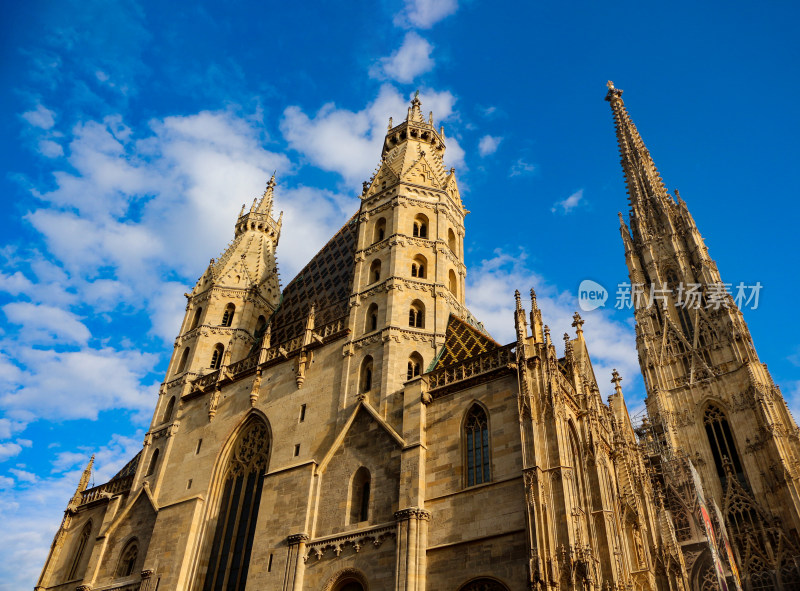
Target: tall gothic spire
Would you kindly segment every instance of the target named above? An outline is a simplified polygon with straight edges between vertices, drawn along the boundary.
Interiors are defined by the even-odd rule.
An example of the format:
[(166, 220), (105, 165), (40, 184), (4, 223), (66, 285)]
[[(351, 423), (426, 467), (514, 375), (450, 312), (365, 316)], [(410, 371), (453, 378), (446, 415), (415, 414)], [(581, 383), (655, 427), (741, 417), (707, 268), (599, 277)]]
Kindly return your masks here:
[(610, 103), (613, 113), (622, 166), (626, 181), (630, 206), (631, 224), (634, 239), (640, 240), (657, 231), (671, 225), (671, 214), (675, 204), (668, 192), (650, 154), (629, 115), (622, 99), (623, 90), (616, 88), (610, 80), (607, 84), (608, 89), (606, 100)]

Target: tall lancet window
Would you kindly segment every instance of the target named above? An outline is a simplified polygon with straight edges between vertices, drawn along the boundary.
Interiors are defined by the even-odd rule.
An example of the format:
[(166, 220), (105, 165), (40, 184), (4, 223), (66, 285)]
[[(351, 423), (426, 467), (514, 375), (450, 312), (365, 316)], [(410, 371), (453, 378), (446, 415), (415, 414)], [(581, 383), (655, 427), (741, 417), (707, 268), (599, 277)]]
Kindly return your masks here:
[(726, 481), (726, 475), (724, 465), (726, 461), (730, 461), (733, 471), (740, 482), (745, 483), (744, 474), (729, 425), (725, 415), (720, 408), (712, 404), (706, 410), (704, 414), (704, 424), (718, 474), (723, 484), (723, 488)]
[(469, 411), (466, 418), (464, 430), (466, 458), (467, 486), (485, 483), (491, 480), (489, 452), (489, 443), (488, 420), (487, 414), (481, 406), (475, 403)]
[(268, 465), (270, 445), (269, 429), (261, 419), (252, 419), (243, 429), (234, 446), (225, 473), (219, 512), (215, 529), (203, 591), (217, 591), (222, 590), (241, 591), (245, 588), (263, 482)]
[(73, 555), (73, 559), (67, 579), (68, 580), (73, 580), (78, 578), (78, 574), (85, 551), (90, 538), (92, 527), (92, 523), (90, 519), (84, 526), (82, 530), (76, 547)]

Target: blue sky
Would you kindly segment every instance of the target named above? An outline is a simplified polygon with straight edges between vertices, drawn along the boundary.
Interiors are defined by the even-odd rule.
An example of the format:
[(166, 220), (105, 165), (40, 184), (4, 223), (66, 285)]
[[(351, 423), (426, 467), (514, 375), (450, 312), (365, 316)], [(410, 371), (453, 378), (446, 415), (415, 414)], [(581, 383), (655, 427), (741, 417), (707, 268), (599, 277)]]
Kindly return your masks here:
[[(800, 409), (800, 322), (793, 312), (800, 282), (794, 272), (797, 216), (795, 167), (799, 154), (796, 4), (521, 2), (502, 5), (474, 0), (384, 0), (377, 2), (104, 2), (6, 2), (2, 27), (0, 148), (5, 172), (0, 178), (5, 213), (0, 222), (0, 513), (6, 533), (0, 541), (0, 590), (33, 586), (63, 509), (90, 454), (98, 453), (96, 483), (108, 478), (139, 449), (183, 312), (184, 293), (231, 239), (238, 207), (260, 194), (269, 175), (277, 169), (276, 208), (286, 211), (278, 257), (284, 284), (357, 208), (360, 185), (374, 170), (389, 116), (400, 121), (415, 90), (447, 132), (447, 164), (455, 166), (467, 209), (468, 304), (501, 342), (512, 341), (513, 290), (536, 288), (558, 344), (569, 325), (580, 280), (593, 279), (611, 289), (627, 277), (616, 215), (627, 204), (605, 84), (614, 79), (669, 188), (679, 188), (727, 282), (763, 283), (759, 309), (744, 311), (759, 352), (793, 407)], [(642, 405), (630, 314), (606, 309), (584, 314), (586, 333), (604, 393), (610, 393), (610, 369), (619, 367), (631, 408)]]

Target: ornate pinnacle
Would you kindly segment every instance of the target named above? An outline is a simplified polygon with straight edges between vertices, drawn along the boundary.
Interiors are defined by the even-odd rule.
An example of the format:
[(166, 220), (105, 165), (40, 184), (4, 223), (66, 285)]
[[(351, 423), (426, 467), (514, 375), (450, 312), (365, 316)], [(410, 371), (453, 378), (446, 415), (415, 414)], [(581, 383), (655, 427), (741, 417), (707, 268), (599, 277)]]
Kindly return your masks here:
[(94, 461), (96, 456), (93, 454), (82, 474), (77, 488), (69, 505), (75, 509), (81, 503), (82, 494), (86, 489), (90, 479)]
[(621, 393), (621, 388), (620, 384), (622, 379), (617, 370), (613, 368), (612, 373), (612, 378), (611, 383), (615, 384), (615, 393)]
[(519, 290), (515, 290), (515, 303), (517, 311), (522, 309), (521, 302), (521, 298)]
[(573, 317), (573, 321), (571, 325), (576, 328), (577, 336), (581, 337), (583, 333), (582, 326), (584, 322), (578, 312), (576, 311)]
[(548, 325), (544, 325), (545, 341), (546, 346), (551, 344), (550, 334), (550, 330)]
[(390, 115), (388, 125), (388, 130), (391, 130), (393, 126), (393, 119)]
[(609, 80), (607, 83), (608, 90), (605, 101), (606, 100), (610, 102), (618, 101), (622, 103), (621, 95), (623, 94), (623, 90), (615, 88), (613, 82)]

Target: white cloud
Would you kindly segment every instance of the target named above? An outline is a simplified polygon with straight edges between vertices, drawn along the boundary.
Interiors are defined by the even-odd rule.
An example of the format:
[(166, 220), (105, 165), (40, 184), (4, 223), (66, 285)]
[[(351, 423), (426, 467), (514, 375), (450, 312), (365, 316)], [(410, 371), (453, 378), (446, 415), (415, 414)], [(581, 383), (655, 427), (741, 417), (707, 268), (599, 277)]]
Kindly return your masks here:
[[(325, 105), (311, 118), (295, 105), (286, 108), (281, 125), (281, 131), (291, 147), (301, 153), (315, 166), (341, 174), (348, 186), (356, 191), (375, 169), (390, 115), (406, 117), (408, 102), (392, 85), (383, 84), (376, 99), (357, 112), (338, 108), (331, 102)], [(427, 90), (420, 93), (423, 110), (432, 110), (437, 121), (442, 121), (452, 115), (455, 98), (449, 91), (438, 92)], [(447, 138), (448, 149), (446, 159), (449, 166), (463, 166), (463, 152), (453, 138)]]
[(478, 147), (479, 148), (479, 152), (482, 157), (492, 154), (496, 152), (503, 138), (497, 136), (485, 135), (480, 139)]
[(48, 158), (55, 158), (60, 157), (64, 155), (64, 151), (62, 146), (58, 143), (52, 140), (48, 139), (44, 139), (39, 141), (39, 150), (41, 154)]
[[(542, 311), (543, 322), (550, 327), (553, 341), (557, 348), (563, 352), (563, 342), (561, 335), (566, 332), (575, 338), (575, 329), (571, 327), (573, 314), (579, 309), (576, 294), (561, 290), (546, 279), (529, 268), (524, 250), (514, 255), (497, 250), (492, 257), (471, 268), (467, 278), (466, 298), (469, 309), (484, 324), (495, 339), (504, 344), (516, 340), (514, 321), (514, 293), (516, 289), (526, 295), (531, 287), (536, 290), (538, 304)], [(614, 391), (609, 381), (612, 369), (616, 368), (624, 378), (628, 379), (626, 397), (631, 397), (628, 403), (632, 408), (642, 397), (634, 330), (631, 324), (618, 322), (605, 309), (584, 313), (584, 334), (601, 392), (607, 395)], [(525, 308), (530, 312), (530, 303), (526, 301)]]
[[(142, 384), (155, 365), (156, 355), (134, 351), (116, 351), (109, 348), (62, 352), (17, 346), (15, 362), (22, 370), (0, 396), (0, 404), (9, 418), (28, 422), (34, 418), (62, 421), (82, 418), (96, 420), (99, 412), (111, 409), (130, 409), (146, 415), (151, 411), (157, 392), (157, 383), (155, 379), (149, 384)], [(8, 342), (0, 342), (4, 349), (8, 348)]]
[(448, 16), (456, 12), (458, 5), (457, 0), (404, 0), (403, 10), (395, 16), (395, 24), (399, 26), (412, 27), (426, 29), (431, 27), (436, 23)]
[(35, 477), (28, 471), (13, 468), (8, 472), (15, 477), (0, 475), (0, 512), (3, 516), (4, 535), (0, 537), (0, 552), (5, 564), (13, 564), (14, 568), (4, 573), (3, 589), (29, 589), (34, 586), (67, 503), (75, 491), (82, 472), (92, 453), (96, 453), (95, 470), (91, 481), (97, 484), (105, 482), (141, 449), (143, 433), (139, 432), (132, 437), (113, 435), (108, 443), (97, 450), (79, 449), (73, 450), (76, 455), (81, 454), (83, 459), (55, 474)]
[(26, 120), (32, 126), (45, 130), (52, 128), (55, 124), (55, 112), (45, 107), (41, 104), (37, 104), (36, 109), (22, 113), (22, 118)]
[(11, 442), (0, 443), (0, 462), (4, 462), (11, 458), (16, 457), (22, 451), (22, 447), (19, 443)]
[(413, 30), (406, 34), (402, 45), (388, 57), (380, 58), (370, 69), (370, 77), (381, 79), (388, 78), (403, 83), (411, 83), (416, 77), (433, 69), (435, 64), (431, 56), (433, 46)]
[(568, 214), (586, 201), (583, 198), (583, 189), (580, 189), (565, 199), (554, 203), (551, 209), (552, 213), (557, 213)]
[(15, 302), (3, 306), (3, 311), (11, 323), (22, 325), (20, 340), (30, 343), (43, 344), (86, 344), (91, 336), (90, 330), (78, 319), (76, 315), (58, 308), (42, 304), (36, 304), (25, 302)]
[(524, 158), (519, 158), (512, 166), (509, 172), (510, 177), (531, 175), (536, 172), (537, 168), (534, 164), (527, 162)]

